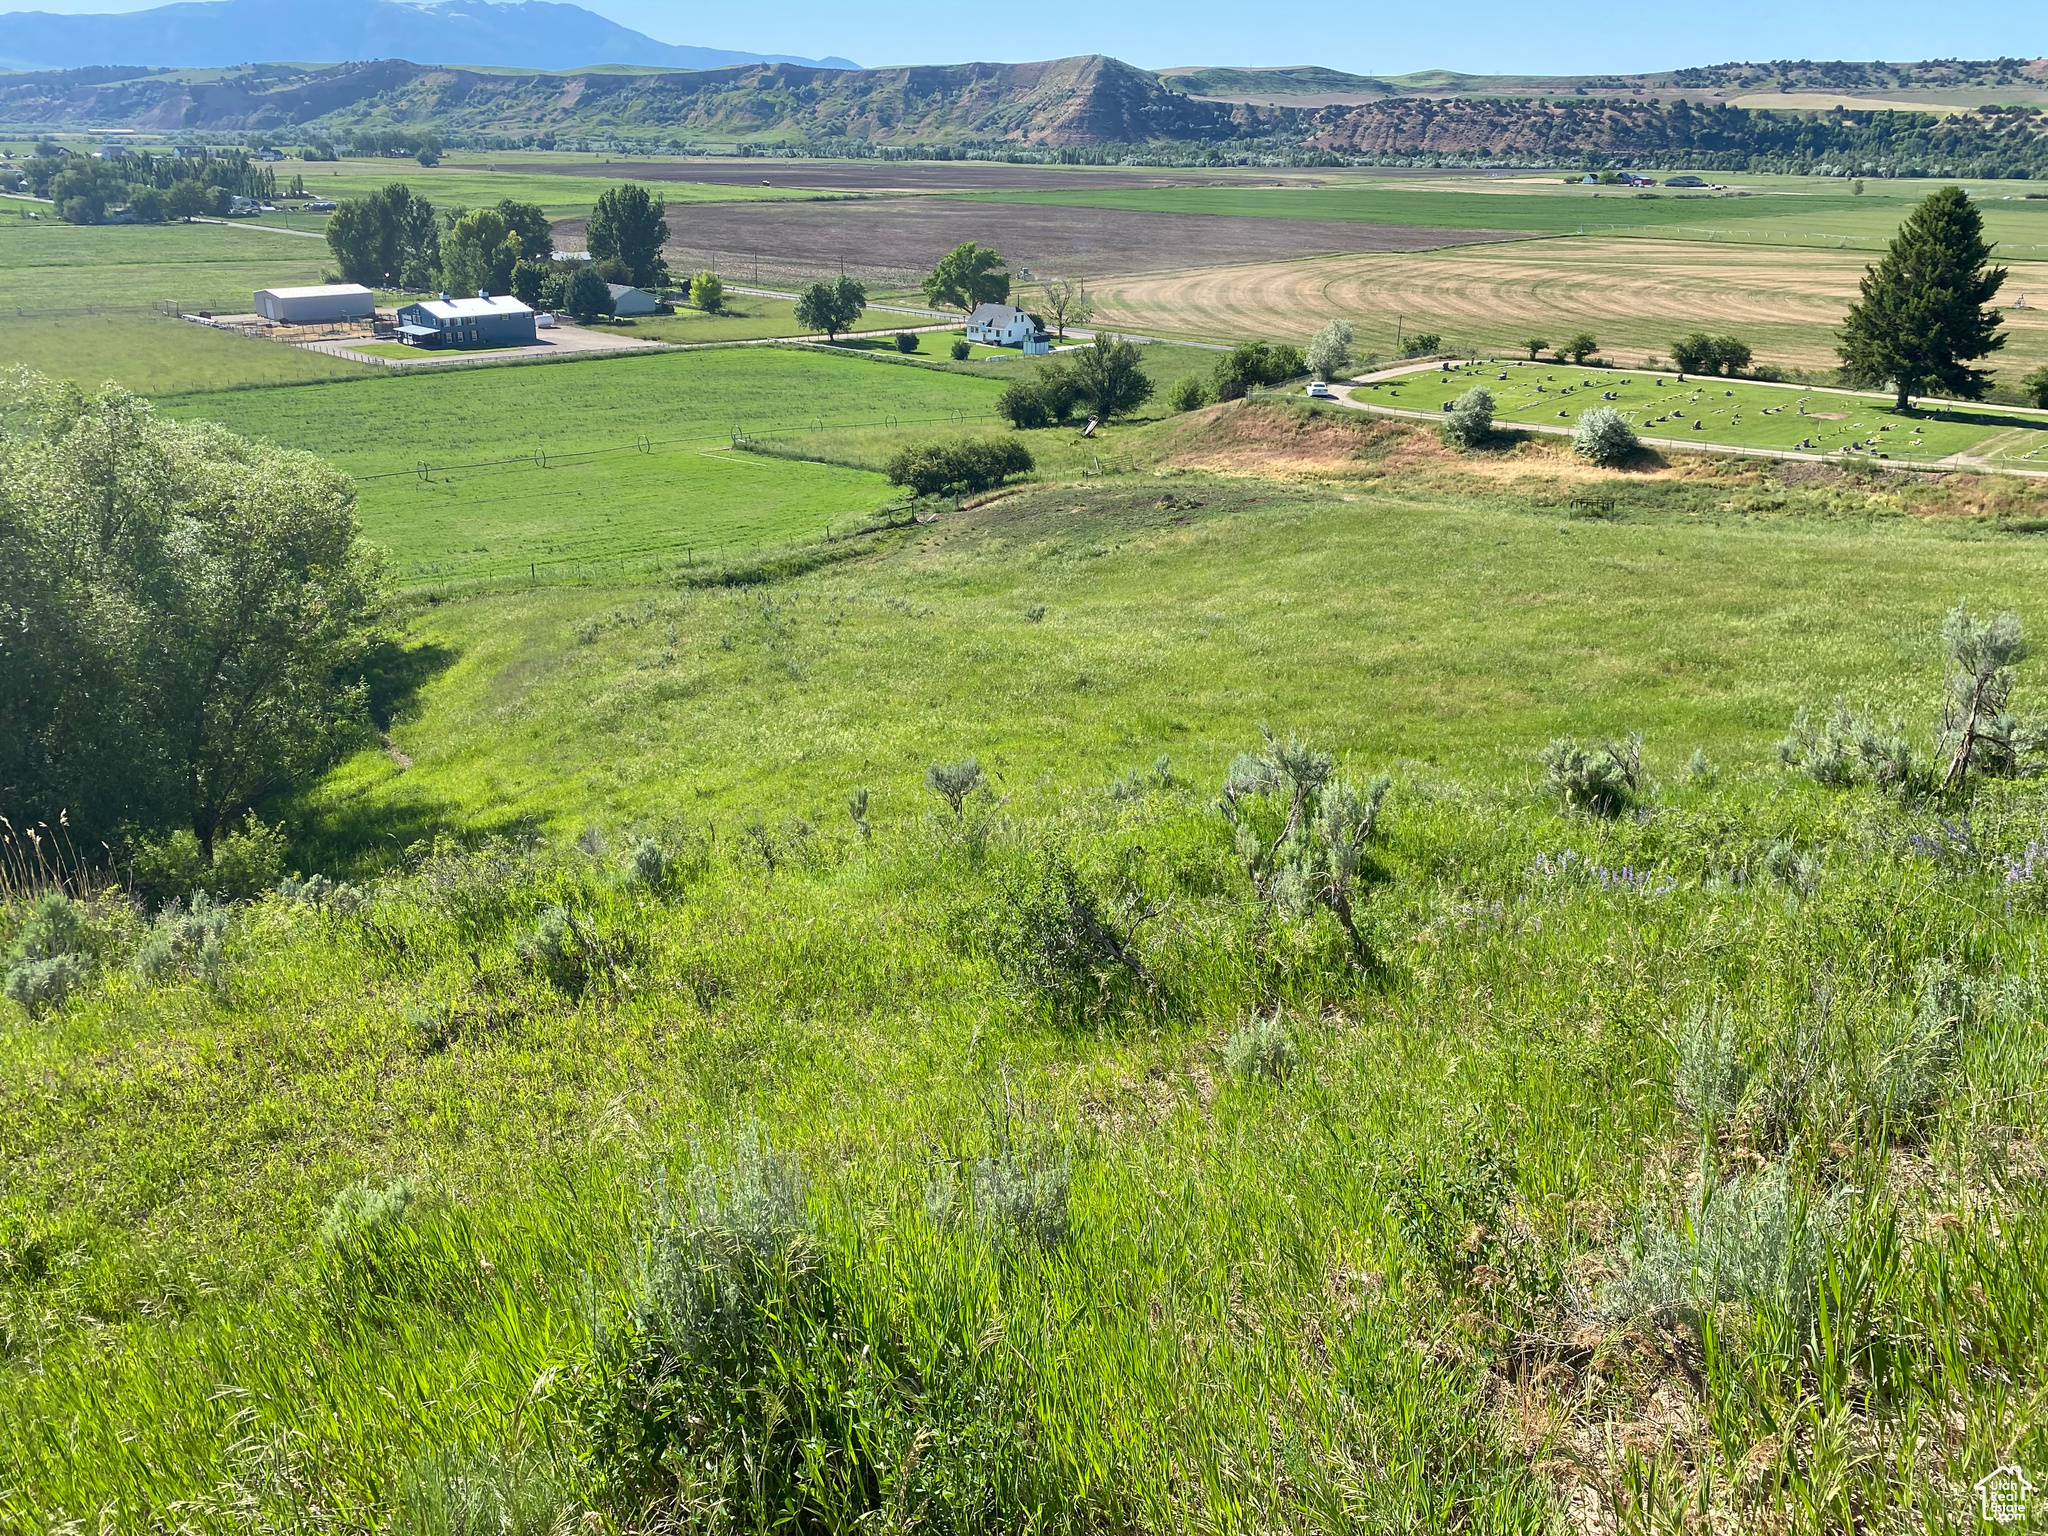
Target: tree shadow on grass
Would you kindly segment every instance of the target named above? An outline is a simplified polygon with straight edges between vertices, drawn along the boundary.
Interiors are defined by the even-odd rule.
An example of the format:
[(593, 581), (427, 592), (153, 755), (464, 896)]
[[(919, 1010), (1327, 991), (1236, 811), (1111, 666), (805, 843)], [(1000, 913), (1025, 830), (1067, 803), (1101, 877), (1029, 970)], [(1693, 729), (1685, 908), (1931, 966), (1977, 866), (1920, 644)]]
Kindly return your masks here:
[(367, 687), (369, 716), (379, 732), (388, 730), (392, 724), (411, 717), (416, 709), (419, 690), (454, 664), (461, 654), (455, 649), (431, 641), (407, 645), (396, 639), (385, 639), (372, 647), (363, 662), (359, 675)]

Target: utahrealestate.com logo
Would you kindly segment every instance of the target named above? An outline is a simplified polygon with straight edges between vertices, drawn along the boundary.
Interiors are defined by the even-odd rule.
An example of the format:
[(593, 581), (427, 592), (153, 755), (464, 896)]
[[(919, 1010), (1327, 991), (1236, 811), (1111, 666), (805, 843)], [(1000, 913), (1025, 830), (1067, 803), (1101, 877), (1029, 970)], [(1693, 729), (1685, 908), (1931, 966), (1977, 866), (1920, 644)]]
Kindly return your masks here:
[(2000, 1525), (2015, 1525), (2026, 1518), (2029, 1494), (2036, 1488), (2018, 1466), (2008, 1464), (2000, 1466), (1974, 1484), (1979, 1499), (1981, 1516), (1985, 1521)]

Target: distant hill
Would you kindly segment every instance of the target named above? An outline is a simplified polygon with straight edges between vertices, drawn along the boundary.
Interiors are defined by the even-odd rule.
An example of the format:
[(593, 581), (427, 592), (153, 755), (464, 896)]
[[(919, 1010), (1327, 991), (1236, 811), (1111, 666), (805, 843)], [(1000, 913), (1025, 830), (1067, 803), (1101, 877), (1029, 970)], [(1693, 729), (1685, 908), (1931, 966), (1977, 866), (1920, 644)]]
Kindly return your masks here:
[(1167, 92), (1152, 74), (1100, 55), (1033, 63), (926, 66), (854, 71), (776, 63), (686, 73), (594, 71), (561, 74), (430, 67), (390, 60), (317, 69), (273, 64), (229, 71), (139, 71), (111, 80), (105, 70), (0, 76), (0, 122), (177, 130), (275, 131), (311, 127), (330, 133), (358, 127), (430, 127), (445, 135), (512, 136), (605, 131), (735, 139), (868, 139), (895, 143), (1007, 142), (1054, 147), (1234, 137), (1244, 112)]
[(59, 70), (98, 65), (228, 67), (259, 60), (350, 61), (396, 58), (477, 66), (554, 70), (612, 63), (702, 70), (756, 62), (784, 62), (854, 69), (844, 58), (818, 60), (666, 44), (575, 5), (535, 0), (436, 0), (418, 5), (386, 0), (300, 0), (201, 0), (123, 14), (73, 15), (30, 12), (0, 13), (0, 69)]
[[(0, 75), (0, 123), (21, 127), (122, 127), (220, 138), (261, 133), (283, 143), (436, 136), (456, 147), (545, 147), (602, 137), (653, 147), (750, 145), (813, 154), (1000, 152), (1100, 160), (1163, 157), (1178, 163), (1286, 162), (1603, 167), (2048, 178), (2048, 114), (2019, 106), (1927, 106), (1908, 99), (1841, 108), (1820, 86), (1743, 95), (1737, 101), (1606, 87), (1583, 92), (1456, 94), (1449, 87), (1474, 77), (1398, 76), (1390, 93), (1332, 89), (1368, 78), (1296, 71), (1315, 93), (1263, 93), (1264, 103), (1212, 99), (1112, 58), (1094, 55), (1023, 64), (983, 63), (856, 70), (770, 62), (694, 72), (624, 65), (562, 72), (425, 65), (390, 59), (323, 67), (269, 64), (230, 69), (92, 69)], [(1901, 99), (1925, 86), (1888, 86)]]
[(1348, 74), (1318, 66), (1264, 68), (1186, 67), (1161, 71), (1161, 81), (1170, 89), (1216, 100), (1266, 103), (1412, 97), (1477, 98), (1612, 96), (1700, 102), (1742, 96), (1754, 105), (1757, 94), (1893, 97), (1928, 104), (2048, 103), (2048, 59), (2006, 58), (1980, 61), (1940, 60), (1903, 63), (1828, 61), (1780, 61), (1724, 64), (1647, 73), (1558, 76), (1471, 75), (1443, 69), (1383, 77)]

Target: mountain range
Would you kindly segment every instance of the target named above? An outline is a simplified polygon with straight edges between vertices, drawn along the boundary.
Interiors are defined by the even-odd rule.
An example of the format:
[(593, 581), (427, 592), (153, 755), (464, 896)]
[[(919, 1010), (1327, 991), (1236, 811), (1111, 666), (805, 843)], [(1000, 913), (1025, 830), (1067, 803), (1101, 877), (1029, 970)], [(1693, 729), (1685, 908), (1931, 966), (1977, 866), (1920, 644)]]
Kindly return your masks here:
[(470, 66), (562, 70), (609, 64), (697, 70), (769, 61), (851, 70), (857, 66), (842, 58), (812, 59), (667, 44), (578, 6), (539, 0), (437, 0), (412, 5), (395, 0), (324, 0), (279, 6), (275, 0), (196, 0), (125, 14), (68, 15), (29, 11), (0, 14), (0, 68), (32, 72), (114, 64), (217, 68), (263, 60), (352, 61), (396, 58)]

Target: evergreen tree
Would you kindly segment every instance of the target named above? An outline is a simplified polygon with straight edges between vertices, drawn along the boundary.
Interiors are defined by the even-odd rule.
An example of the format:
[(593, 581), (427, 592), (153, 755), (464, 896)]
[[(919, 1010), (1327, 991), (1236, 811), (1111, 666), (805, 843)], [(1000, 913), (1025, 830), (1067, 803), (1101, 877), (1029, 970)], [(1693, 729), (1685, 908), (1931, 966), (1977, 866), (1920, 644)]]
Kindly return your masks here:
[(1998, 311), (1986, 307), (2005, 281), (2006, 270), (1989, 266), (1993, 246), (1983, 238), (1981, 215), (1961, 188), (1949, 187), (1929, 195), (1907, 219), (1877, 266), (1865, 269), (1860, 301), (1850, 307), (1839, 341), (1845, 374), (1857, 385), (1892, 387), (1902, 411), (1913, 394), (1937, 392), (1959, 399), (1981, 399), (1988, 387), (1988, 374), (1967, 364), (2005, 346)]

